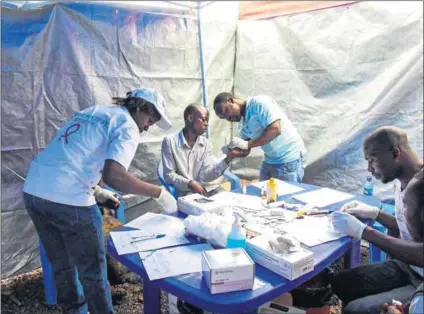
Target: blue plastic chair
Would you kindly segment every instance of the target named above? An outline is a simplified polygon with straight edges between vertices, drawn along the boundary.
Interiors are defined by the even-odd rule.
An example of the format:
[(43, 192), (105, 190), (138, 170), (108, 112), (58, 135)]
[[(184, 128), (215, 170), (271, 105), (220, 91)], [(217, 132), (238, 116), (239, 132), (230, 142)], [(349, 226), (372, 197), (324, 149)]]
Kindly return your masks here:
[[(45, 294), (45, 298), (46, 304), (51, 305), (55, 305), (57, 302), (57, 294), (53, 271), (52, 266), (49, 260), (46, 251), (40, 239), (39, 243), (40, 249), (40, 254), (41, 264), (43, 272), (43, 279)], [(121, 197), (118, 197), (121, 199), (120, 206), (115, 211), (115, 216), (123, 225), (126, 221), (125, 213), (126, 207)], [(83, 292), (81, 284), (78, 288), (78, 293), (82, 295)], [(106, 185), (104, 185), (104, 188), (108, 189), (115, 192), (113, 189)]]
[(175, 186), (166, 182), (164, 178), (163, 171), (163, 164), (161, 159), (160, 161), (157, 170), (157, 174), (160, 182), (166, 189), (169, 192), (173, 195), (175, 199), (178, 199), (178, 194), (177, 190)]
[[(386, 260), (387, 258), (387, 254), (377, 246), (371, 243), (369, 243), (369, 255), (370, 263), (372, 264), (382, 262)], [(387, 213), (391, 215), (394, 215), (395, 211), (394, 203), (394, 199), (386, 199), (381, 202), (381, 209)], [(383, 233), (387, 233), (387, 228), (380, 224), (379, 222), (375, 221), (373, 225), (373, 228)]]
[[(177, 200), (178, 198), (178, 194), (177, 190), (175, 186), (166, 182), (164, 178), (163, 171), (163, 164), (161, 159), (160, 161), (157, 170), (157, 174), (160, 182)], [(239, 178), (230, 171), (227, 169), (224, 173), (223, 175), (230, 181), (231, 185), (231, 190), (233, 190), (237, 189), (241, 187), (241, 182), (240, 178)]]

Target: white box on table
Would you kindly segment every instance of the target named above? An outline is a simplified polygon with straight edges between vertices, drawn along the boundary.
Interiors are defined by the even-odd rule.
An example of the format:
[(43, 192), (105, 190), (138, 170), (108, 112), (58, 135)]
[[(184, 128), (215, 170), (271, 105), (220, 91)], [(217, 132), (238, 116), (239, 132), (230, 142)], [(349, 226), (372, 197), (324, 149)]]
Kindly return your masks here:
[(185, 196), (178, 198), (177, 202), (178, 206), (178, 210), (188, 215), (194, 215), (198, 216), (206, 212), (218, 212), (229, 205), (226, 202), (209, 198), (199, 194), (190, 194)]
[(272, 235), (264, 234), (254, 238), (246, 240), (246, 250), (247, 252), (254, 262), (280, 275), (289, 280), (293, 280), (313, 270), (314, 268), (314, 256), (312, 252), (303, 248), (299, 251), (286, 254), (279, 254), (273, 251), (269, 245), (269, 240), (272, 240)]
[(227, 249), (211, 250), (202, 252), (202, 268), (203, 276), (210, 290), (211, 294), (253, 289), (255, 274), (255, 264), (243, 248), (235, 248), (233, 249)]

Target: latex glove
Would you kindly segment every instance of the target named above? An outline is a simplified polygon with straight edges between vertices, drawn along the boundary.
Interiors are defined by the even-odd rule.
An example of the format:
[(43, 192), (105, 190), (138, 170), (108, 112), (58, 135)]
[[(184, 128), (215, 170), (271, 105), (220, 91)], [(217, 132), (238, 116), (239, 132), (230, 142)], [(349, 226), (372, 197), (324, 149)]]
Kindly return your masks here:
[(177, 202), (173, 195), (166, 190), (163, 187), (161, 193), (158, 198), (154, 198), (163, 208), (166, 213), (171, 214), (176, 214), (178, 210)]
[(242, 150), (237, 148), (235, 149), (228, 150), (227, 156), (229, 156), (231, 158), (237, 158), (246, 157), (250, 154), (251, 150), (250, 149), (246, 150)]
[(361, 218), (375, 220), (377, 217), (379, 213), (380, 209), (376, 207), (365, 204), (361, 202), (355, 201), (351, 201), (343, 206), (340, 210), (341, 212), (345, 212)]
[(95, 198), (97, 203), (101, 205), (106, 205), (107, 202), (108, 204), (107, 208), (108, 207), (112, 207), (112, 209), (117, 208), (119, 205), (120, 201), (117, 197), (117, 194), (109, 190), (101, 188), (100, 186), (96, 185), (94, 188), (94, 194), (93, 194)]
[(228, 145), (228, 149), (233, 149), (238, 148), (242, 150), (247, 150), (249, 149), (248, 145), (248, 141), (246, 141), (238, 137), (234, 137), (230, 142)]
[(366, 225), (362, 223), (359, 219), (345, 212), (334, 212), (331, 216), (331, 223), (333, 228), (335, 232), (343, 233), (354, 238), (361, 239), (364, 228), (365, 229)]

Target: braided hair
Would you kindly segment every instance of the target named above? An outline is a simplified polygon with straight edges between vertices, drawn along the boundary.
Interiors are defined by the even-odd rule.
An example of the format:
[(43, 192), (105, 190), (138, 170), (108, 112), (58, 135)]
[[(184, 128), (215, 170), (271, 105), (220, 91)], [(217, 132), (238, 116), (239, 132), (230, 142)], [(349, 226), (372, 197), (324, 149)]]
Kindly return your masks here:
[(128, 92), (126, 98), (120, 97), (113, 97), (112, 100), (112, 104), (126, 107), (130, 113), (139, 112), (143, 112), (153, 117), (153, 119), (157, 121), (161, 119), (161, 115), (153, 104), (143, 99), (138, 97), (134, 97), (130, 96), (132, 92)]

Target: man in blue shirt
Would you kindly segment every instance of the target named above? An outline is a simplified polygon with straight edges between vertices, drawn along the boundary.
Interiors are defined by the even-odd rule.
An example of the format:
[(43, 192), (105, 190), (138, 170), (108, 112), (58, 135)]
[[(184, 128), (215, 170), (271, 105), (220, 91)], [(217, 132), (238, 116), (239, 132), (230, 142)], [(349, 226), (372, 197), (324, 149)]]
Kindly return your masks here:
[(306, 149), (303, 141), (296, 129), (288, 118), (280, 109), (277, 103), (267, 96), (261, 95), (250, 97), (245, 100), (234, 98), (232, 94), (224, 92), (216, 96), (214, 102), (214, 111), (219, 118), (232, 122), (240, 122), (239, 127), (240, 137), (233, 138), (229, 144), (228, 149), (238, 148), (244, 150), (249, 150), (252, 148), (260, 146), (264, 152), (264, 160), (261, 167), (260, 174), (260, 181), (266, 180), (272, 177), (287, 181), (298, 182), (302, 182), (304, 171), (304, 164), (306, 160)]

